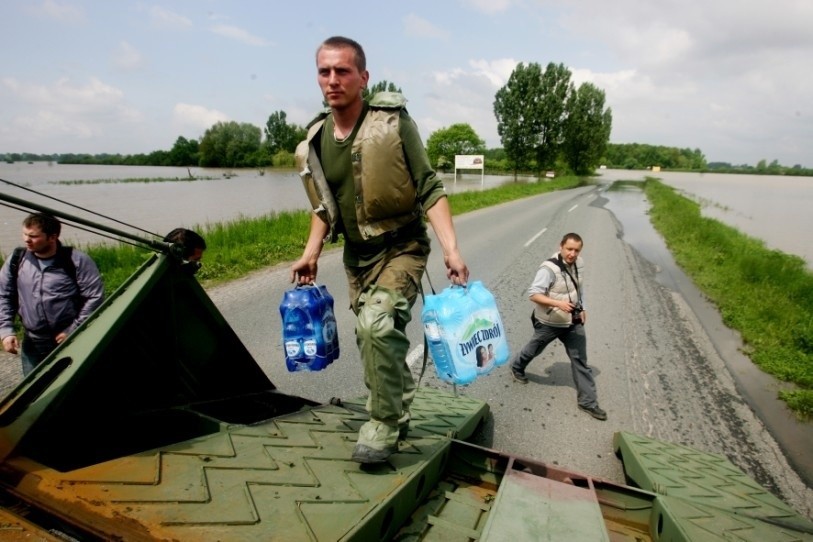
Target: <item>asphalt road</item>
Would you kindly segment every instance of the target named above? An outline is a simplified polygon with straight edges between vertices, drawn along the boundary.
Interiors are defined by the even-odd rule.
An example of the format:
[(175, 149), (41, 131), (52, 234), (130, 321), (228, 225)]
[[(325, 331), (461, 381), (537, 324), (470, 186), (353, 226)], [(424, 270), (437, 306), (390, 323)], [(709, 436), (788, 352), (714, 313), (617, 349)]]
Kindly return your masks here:
[[(455, 389), (437, 379), (430, 364), (420, 385), (446, 389), (488, 401), (494, 417), (478, 437), (478, 444), (624, 483), (623, 471), (612, 450), (612, 435), (621, 429), (723, 455), (802, 514), (813, 517), (813, 492), (795, 472), (771, 434), (739, 392), (732, 373), (716, 349), (712, 338), (685, 297), (658, 281), (658, 268), (642, 257), (623, 240), (623, 228), (610, 211), (599, 187), (587, 187), (530, 198), (470, 213), (454, 218), (461, 248), (474, 280), (481, 280), (497, 298), (512, 352), (518, 351), (530, 336), (530, 305), (525, 292), (539, 264), (555, 251), (564, 232), (577, 231), (585, 240), (587, 328), (589, 361), (594, 368), (601, 405), (610, 417), (603, 423), (578, 410), (568, 360), (561, 345), (551, 345), (526, 370), (531, 382), (525, 385), (514, 382), (506, 365), (468, 385)], [(284, 291), (290, 287), (288, 265), (268, 269), (209, 291), (210, 296), (263, 369), (281, 391), (321, 401), (367, 395), (354, 338), (352, 313), (346, 308), (347, 292), (340, 250), (329, 250), (320, 259), (319, 283), (326, 284), (335, 299), (342, 352), (340, 359), (320, 373), (288, 373), (285, 367), (278, 306)], [(409, 358), (416, 374), (421, 370), (422, 353), (421, 301), (415, 306), (409, 332), (414, 348)], [(428, 272), (436, 291), (448, 286), (439, 250), (431, 257)], [(13, 374), (20, 361), (6, 357), (0, 360), (4, 388), (20, 376)]]
[[(608, 422), (597, 421), (577, 409), (569, 362), (560, 344), (553, 345), (528, 366), (529, 385), (514, 382), (506, 365), (456, 391), (489, 402), (494, 420), (479, 436), (479, 444), (624, 483), (622, 468), (612, 449), (613, 432), (625, 430), (723, 455), (809, 518), (813, 513), (813, 492), (791, 468), (780, 447), (740, 393), (730, 372), (695, 313), (684, 297), (657, 281), (658, 269), (623, 241), (622, 226), (608, 209), (600, 188), (588, 187), (536, 197), (485, 209), (454, 218), (461, 249), (471, 271), (471, 280), (481, 280), (497, 298), (512, 352), (519, 350), (530, 336), (530, 305), (525, 292), (539, 264), (556, 250), (563, 233), (576, 230), (585, 240), (588, 354), (596, 375), (600, 404), (609, 414)], [(329, 250), (320, 259), (319, 283), (326, 284), (336, 301), (342, 351), (340, 359), (322, 372), (287, 372), (280, 340), (279, 301), (290, 284), (287, 265), (267, 270), (210, 291), (211, 297), (279, 389), (321, 401), (366, 395), (354, 337), (352, 313), (346, 308), (347, 294), (340, 250)], [(421, 301), (415, 305), (409, 331), (413, 349), (409, 360), (418, 375), (422, 361)], [(435, 290), (448, 286), (439, 249), (432, 255), (428, 271)], [(436, 377), (432, 366), (428, 366), (421, 385), (454, 390)]]

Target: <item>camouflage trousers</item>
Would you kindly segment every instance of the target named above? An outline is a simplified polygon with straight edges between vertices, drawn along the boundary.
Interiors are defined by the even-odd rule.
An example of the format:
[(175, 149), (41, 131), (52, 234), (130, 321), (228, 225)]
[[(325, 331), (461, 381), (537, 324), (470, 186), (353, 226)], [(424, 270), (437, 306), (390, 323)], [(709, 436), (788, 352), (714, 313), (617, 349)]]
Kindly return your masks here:
[(400, 430), (404, 435), (410, 419), (409, 408), (416, 391), (416, 383), (406, 362), (409, 345), (405, 329), (411, 318), (411, 309), (418, 295), (429, 252), (429, 247), (416, 241), (406, 241), (390, 248), (382, 259), (369, 266), (361, 268), (346, 267), (352, 311), (357, 315), (356, 339), (364, 369), (365, 386), (370, 390), (366, 406), (372, 420), (361, 428), (358, 442), (375, 449), (383, 449), (397, 444)]

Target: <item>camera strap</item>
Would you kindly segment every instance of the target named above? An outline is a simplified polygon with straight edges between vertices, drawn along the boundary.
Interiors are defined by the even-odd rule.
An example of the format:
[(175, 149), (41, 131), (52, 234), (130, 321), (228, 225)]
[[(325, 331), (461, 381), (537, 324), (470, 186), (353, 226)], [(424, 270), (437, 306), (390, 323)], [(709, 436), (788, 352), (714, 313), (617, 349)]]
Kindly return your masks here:
[(562, 261), (561, 254), (559, 254), (555, 257), (551, 257), (548, 261), (555, 264), (559, 267), (563, 274), (566, 274), (571, 280), (573, 282), (577, 292), (578, 298), (578, 302), (581, 303), (581, 294), (579, 286), (578, 277), (578, 266), (574, 262), (574, 270), (576, 275), (575, 279), (568, 269), (566, 264)]

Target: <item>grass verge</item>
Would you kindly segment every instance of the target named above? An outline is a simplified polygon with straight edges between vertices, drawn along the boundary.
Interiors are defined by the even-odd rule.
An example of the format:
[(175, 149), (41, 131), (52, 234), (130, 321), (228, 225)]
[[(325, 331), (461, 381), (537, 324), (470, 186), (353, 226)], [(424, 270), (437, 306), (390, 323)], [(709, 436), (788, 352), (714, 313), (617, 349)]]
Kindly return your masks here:
[(740, 333), (746, 346), (745, 353), (764, 371), (784, 381), (796, 384), (796, 389), (780, 392), (780, 396), (801, 420), (813, 419), (813, 277), (802, 258), (767, 248), (763, 242), (750, 237), (716, 220), (701, 216), (699, 204), (682, 196), (656, 179), (647, 178), (644, 189), (651, 204), (650, 217), (654, 226), (663, 237), (675, 260), (707, 297), (716, 304), (726, 325)]

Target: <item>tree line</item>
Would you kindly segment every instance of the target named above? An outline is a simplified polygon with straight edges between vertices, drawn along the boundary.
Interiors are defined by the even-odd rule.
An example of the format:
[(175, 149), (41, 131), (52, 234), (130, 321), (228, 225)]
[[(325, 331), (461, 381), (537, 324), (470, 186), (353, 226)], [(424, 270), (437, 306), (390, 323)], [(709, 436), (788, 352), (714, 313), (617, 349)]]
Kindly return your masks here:
[(645, 169), (655, 167), (666, 169), (695, 170), (703, 171), (708, 168), (705, 157), (700, 149), (681, 149), (673, 147), (659, 146), (635, 143), (628, 144), (608, 144), (605, 159), (607, 167), (619, 169)]

